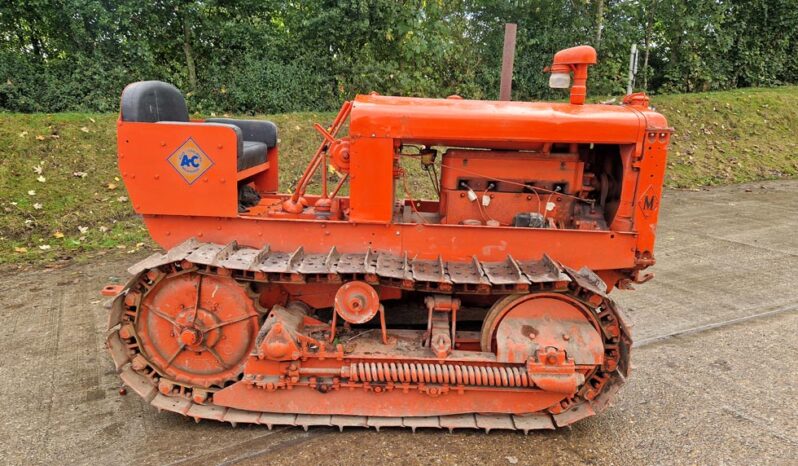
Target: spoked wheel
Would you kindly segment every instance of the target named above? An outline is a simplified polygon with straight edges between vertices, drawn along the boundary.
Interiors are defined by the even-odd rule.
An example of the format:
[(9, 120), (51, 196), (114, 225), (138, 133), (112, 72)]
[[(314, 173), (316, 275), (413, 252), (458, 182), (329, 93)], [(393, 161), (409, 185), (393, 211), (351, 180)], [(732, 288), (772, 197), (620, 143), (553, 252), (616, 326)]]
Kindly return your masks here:
[(195, 273), (184, 273), (165, 277), (143, 297), (135, 324), (136, 333), (143, 355), (158, 372), (176, 382), (204, 387), (223, 386), (225, 382), (237, 379), (255, 343), (258, 329), (258, 315), (253, 302), (244, 289), (231, 278)]

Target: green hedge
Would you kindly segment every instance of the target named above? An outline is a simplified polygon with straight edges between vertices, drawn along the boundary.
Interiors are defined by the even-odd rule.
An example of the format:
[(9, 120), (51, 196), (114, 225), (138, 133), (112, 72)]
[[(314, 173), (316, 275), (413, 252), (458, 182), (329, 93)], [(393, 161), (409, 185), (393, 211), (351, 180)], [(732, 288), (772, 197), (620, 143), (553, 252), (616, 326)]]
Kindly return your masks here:
[(591, 71), (590, 88), (594, 95), (617, 95), (625, 92), (629, 47), (635, 42), (641, 49), (637, 87), (653, 92), (690, 92), (776, 85), (798, 82), (798, 0), (503, 0), (314, 0), (296, 1), (224, 0), (142, 2), (138, 0), (22, 0), (0, 4), (0, 109), (23, 112), (115, 111), (122, 88), (131, 81), (156, 78), (174, 83), (186, 92), (193, 112), (265, 113), (335, 109), (344, 99), (373, 90), (385, 94), (440, 96), (458, 94), (471, 98), (491, 99), (497, 97), (504, 22), (518, 22), (514, 98), (524, 100), (563, 96), (548, 89), (542, 69), (558, 49), (584, 43), (597, 47), (600, 63)]

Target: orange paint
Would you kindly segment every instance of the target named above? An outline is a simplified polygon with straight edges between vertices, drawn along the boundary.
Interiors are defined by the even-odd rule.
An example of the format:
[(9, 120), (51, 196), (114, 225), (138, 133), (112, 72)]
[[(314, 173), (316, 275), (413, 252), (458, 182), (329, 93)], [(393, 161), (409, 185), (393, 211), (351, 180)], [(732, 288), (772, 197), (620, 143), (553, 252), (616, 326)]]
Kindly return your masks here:
[[(118, 121), (119, 168), (135, 209), (158, 245), (177, 250), (145, 267), (116, 302), (108, 346), (135, 390), (147, 396), (154, 387), (167, 399), (154, 398), (157, 406), (192, 415), (184, 400), (191, 398), (197, 418), (210, 417), (219, 406), (242, 412), (364, 416), (438, 416), (467, 413), (544, 414), (562, 426), (603, 409), (628, 373), (629, 332), (607, 291), (645, 280), (638, 272), (654, 264), (653, 250), (671, 129), (641, 93), (626, 97), (622, 105), (584, 105), (588, 66), (597, 62), (594, 49), (584, 46), (556, 53), (550, 72), (573, 74), (570, 103), (487, 101), (361, 95), (345, 103), (332, 125), (315, 127), (323, 139), (292, 193), (278, 193), (278, 149), (269, 145), (266, 157), (242, 166), (242, 132), (229, 124)], [(414, 155), (411, 146), (423, 146), (417, 160), (440, 168), (438, 199), (408, 199), (401, 158)], [(386, 316), (397, 299), (405, 305), (427, 302), (427, 328), (386, 328)], [(344, 175), (337, 184), (322, 183), (322, 196), (306, 195), (307, 184), (331, 164)], [(462, 331), (456, 320), (482, 311), (482, 331)], [(345, 255), (358, 255), (348, 272), (340, 263)], [(239, 195), (259, 195), (252, 204), (240, 206)], [(349, 135), (337, 136), (348, 117)], [(349, 196), (338, 196), (341, 187), (348, 184)], [(371, 332), (348, 328), (371, 324)]]

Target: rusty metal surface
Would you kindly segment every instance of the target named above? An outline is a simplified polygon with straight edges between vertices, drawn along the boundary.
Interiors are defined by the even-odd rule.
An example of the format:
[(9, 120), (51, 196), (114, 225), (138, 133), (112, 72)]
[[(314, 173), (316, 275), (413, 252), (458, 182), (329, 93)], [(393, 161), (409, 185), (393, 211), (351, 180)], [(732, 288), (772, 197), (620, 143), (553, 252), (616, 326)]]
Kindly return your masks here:
[[(378, 430), (383, 427), (406, 427), (414, 431), (419, 428), (453, 429), (481, 429), (487, 432), (500, 429), (520, 430), (527, 434), (530, 430), (553, 429), (556, 421), (561, 427), (567, 419), (561, 415), (554, 416), (546, 414), (524, 415), (485, 415), (476, 413), (464, 415), (414, 417), (376, 417), (297, 414), (260, 413), (197, 403), (187, 399), (170, 397), (160, 394), (148, 378), (140, 375), (131, 369), (127, 355), (113, 354), (115, 365), (126, 367), (119, 373), (126, 385), (157, 409), (191, 417), (198, 421), (203, 420), (212, 420), (226, 422), (235, 425), (241, 423), (259, 424), (271, 429), (277, 426), (302, 426), (305, 430), (313, 426), (335, 426), (342, 430), (346, 427), (372, 427)], [(119, 342), (118, 331), (107, 338), (109, 342)]]
[[(132, 266), (129, 271), (133, 274), (168, 263), (185, 260), (198, 265), (219, 266), (235, 271), (245, 271), (300, 275), (317, 274), (332, 274), (347, 275), (375, 273), (378, 277), (403, 281), (407, 284), (451, 284), (464, 290), (474, 290), (473, 285), (510, 285), (522, 289), (531, 284), (577, 280), (581, 286), (594, 292), (604, 294), (607, 288), (596, 275), (589, 271), (575, 271), (562, 267), (546, 256), (536, 261), (517, 261), (509, 255), (503, 262), (482, 262), (475, 258), (470, 262), (445, 262), (439, 258), (435, 260), (416, 260), (401, 256), (370, 251), (366, 254), (339, 254), (334, 246), (327, 254), (305, 254), (302, 247), (292, 251), (275, 251), (268, 246), (258, 249), (239, 246), (235, 242), (225, 245), (198, 242), (195, 238), (191, 238), (165, 254), (155, 254)], [(272, 281), (288, 281), (273, 276)]]
[(537, 298), (527, 300), (523, 297), (508, 305), (510, 309), (502, 318), (496, 330), (497, 337), (506, 343), (497, 349), (497, 360), (502, 361), (525, 361), (539, 349), (553, 346), (560, 347), (578, 364), (594, 365), (603, 363), (604, 345), (598, 332), (586, 318), (569, 302), (556, 295), (539, 294)]
[[(448, 264), (442, 261), (413, 261), (403, 257), (369, 252), (364, 255), (338, 255), (334, 248), (327, 254), (304, 255), (302, 248), (292, 252), (275, 252), (266, 247), (259, 249), (241, 247), (234, 243), (223, 245), (201, 243), (191, 239), (168, 253), (161, 255), (153, 255), (130, 269), (140, 272), (131, 283), (138, 279), (143, 271), (171, 263), (190, 262), (196, 265), (218, 266), (230, 262), (238, 267), (248, 262), (245, 273), (274, 272), (265, 279), (282, 280), (288, 275), (301, 276), (306, 273), (332, 275), (346, 271), (371, 269), (381, 279), (392, 280), (401, 279), (404, 287), (428, 286), (432, 284), (449, 283), (449, 268), (456, 265), (460, 277), (465, 269), (480, 273), (479, 282), (502, 287), (509, 285), (527, 288), (530, 283), (540, 283), (543, 276), (559, 282), (564, 277), (584, 285), (585, 292), (602, 291), (602, 284), (597, 276), (564, 268), (545, 257), (540, 261), (519, 263), (509, 256), (504, 262), (486, 264), (475, 260), (467, 264)], [(358, 427), (406, 427), (414, 430), (422, 428), (501, 430), (505, 429), (527, 431), (566, 425), (595, 412), (592, 406), (604, 408), (625, 377), (617, 370), (612, 372), (613, 383), (608, 385), (609, 389), (580, 402), (568, 404), (553, 413), (515, 414), (480, 414), (436, 416), (397, 416), (389, 418), (378, 416), (350, 416), (319, 414), (289, 414), (257, 412), (215, 405), (204, 399), (198, 404), (190, 398), (161, 395), (152, 379), (142, 376), (135, 370), (132, 356), (121, 337), (119, 323), (111, 322), (107, 342), (116, 367), (125, 383), (157, 409), (181, 414), (199, 420), (214, 420), (233, 424), (244, 423), (263, 424), (270, 428), (276, 425), (300, 426), (307, 429), (313, 426)], [(476, 385), (483, 383), (491, 385), (507, 379), (509, 386), (524, 386), (530, 383), (524, 372), (507, 368), (492, 368), (491, 377), (484, 377), (476, 370), (469, 372), (468, 368), (433, 364), (411, 368), (414, 373), (396, 374), (397, 381), (407, 377), (428, 378), (427, 383), (444, 383), (451, 378)], [(389, 374), (384, 370), (365, 371), (354, 365), (350, 371), (359, 374)], [(122, 294), (113, 305), (119, 309), (125, 298)], [(121, 319), (121, 312), (111, 313)]]

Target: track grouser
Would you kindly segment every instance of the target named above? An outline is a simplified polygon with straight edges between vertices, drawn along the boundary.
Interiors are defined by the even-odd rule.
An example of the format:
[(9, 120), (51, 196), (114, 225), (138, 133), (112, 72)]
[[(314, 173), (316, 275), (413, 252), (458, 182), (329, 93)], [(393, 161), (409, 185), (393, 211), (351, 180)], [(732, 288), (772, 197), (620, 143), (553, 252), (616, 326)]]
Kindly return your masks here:
[[(314, 126), (322, 141), (290, 194), (278, 193), (278, 128), (269, 121), (217, 118), (190, 121), (183, 95), (173, 86), (159, 81), (136, 82), (124, 89), (118, 123), (118, 162), (131, 200), (154, 240), (166, 250), (132, 266), (129, 284), (105, 292), (116, 295), (110, 314), (107, 344), (123, 383), (155, 407), (199, 419), (268, 425), (467, 428), (532, 430), (564, 426), (604, 410), (629, 374), (630, 329), (624, 315), (608, 294), (652, 278), (641, 271), (651, 265), (670, 128), (644, 94), (628, 94), (621, 105), (585, 104), (587, 67), (597, 61), (594, 49), (584, 46), (558, 52), (550, 69), (552, 86), (570, 88), (570, 102), (556, 103), (466, 100), (457, 96), (437, 99), (360, 95), (344, 104), (330, 126)], [(407, 165), (427, 175), (432, 199), (421, 199), (412, 192)]]

